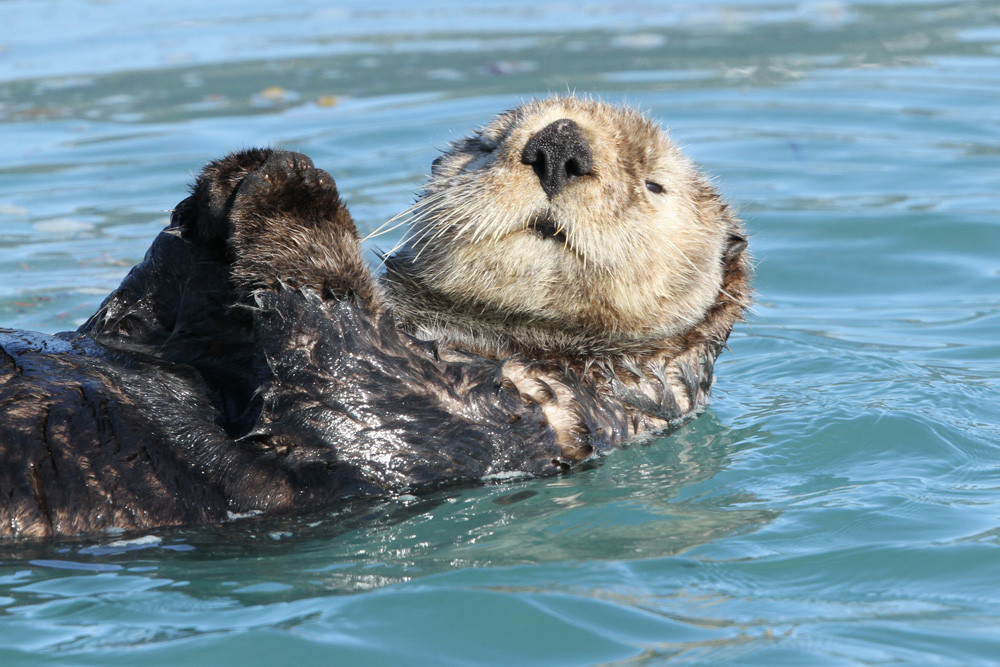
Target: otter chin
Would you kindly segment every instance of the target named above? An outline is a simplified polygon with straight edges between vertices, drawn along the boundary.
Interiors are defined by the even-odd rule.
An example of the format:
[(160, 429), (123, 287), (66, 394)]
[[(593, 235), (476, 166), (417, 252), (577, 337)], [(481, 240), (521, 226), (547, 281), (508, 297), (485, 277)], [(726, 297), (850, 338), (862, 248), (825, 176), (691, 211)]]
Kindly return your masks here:
[(707, 404), (715, 361), (750, 298), (750, 266), (741, 225), (710, 184), (656, 124), (635, 111), (575, 97), (533, 101), (503, 114), (438, 157), (422, 193), (408, 212), (412, 225), (378, 279), (364, 261), (358, 232), (331, 176), (302, 154), (270, 149), (243, 150), (207, 164), (145, 256), (81, 329), (53, 336), (0, 328), (0, 535), (28, 538), (228, 521), (234, 515), (286, 515), (356, 497), (377, 497), (524, 475), (553, 475), (608, 451), (640, 433), (672, 426)]
[[(501, 115), (469, 137), (455, 143), (434, 162), (431, 178), (411, 211), (412, 225), (401, 247), (388, 258), (383, 282), (390, 302), (413, 335), (493, 357), (564, 358), (598, 361), (624, 354), (641, 356), (677, 347), (686, 333), (701, 322), (723, 294), (724, 256), (746, 242), (738, 222), (721, 202), (717, 192), (656, 123), (632, 109), (576, 98), (555, 98), (531, 102)], [(748, 295), (742, 290), (727, 297), (738, 308)]]

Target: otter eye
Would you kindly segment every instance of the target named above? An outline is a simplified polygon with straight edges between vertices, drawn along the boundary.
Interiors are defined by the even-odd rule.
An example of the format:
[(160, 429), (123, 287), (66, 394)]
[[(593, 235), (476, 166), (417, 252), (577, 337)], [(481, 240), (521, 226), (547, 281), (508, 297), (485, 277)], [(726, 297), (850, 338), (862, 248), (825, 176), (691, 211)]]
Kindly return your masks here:
[(647, 190), (654, 194), (661, 194), (665, 192), (665, 188), (661, 185), (657, 183), (650, 181), (646, 181), (645, 186)]
[(443, 161), (445, 157), (446, 156), (442, 154), (437, 157), (432, 161), (431, 165), (432, 169), (434, 168), (438, 168), (441, 164)]

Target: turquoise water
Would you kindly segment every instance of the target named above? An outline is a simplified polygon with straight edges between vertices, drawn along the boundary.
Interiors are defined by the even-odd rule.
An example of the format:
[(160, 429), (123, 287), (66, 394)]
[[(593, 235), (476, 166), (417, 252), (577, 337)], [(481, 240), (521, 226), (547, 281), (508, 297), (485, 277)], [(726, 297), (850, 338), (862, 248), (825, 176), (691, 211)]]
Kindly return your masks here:
[(757, 1), (681, 3), (515, 2), (175, 3), (5, 0), (0, 3), (0, 324), (51, 331), (73, 328), (89, 315), (143, 252), (201, 164), (239, 146), (277, 144), (304, 151), (335, 176), (363, 232), (405, 208), (439, 149), (496, 113), (534, 95), (575, 91), (636, 105), (657, 117), (707, 170), (746, 217), (757, 262), (758, 303), (722, 358), (712, 408), (670, 437), (631, 447), (571, 475), (340, 508), (287, 520), (33, 545), (0, 544), (0, 663), (18, 663), (384, 664), (884, 664), (964, 664), (1000, 661), (1000, 13), (995, 0), (952, 2)]

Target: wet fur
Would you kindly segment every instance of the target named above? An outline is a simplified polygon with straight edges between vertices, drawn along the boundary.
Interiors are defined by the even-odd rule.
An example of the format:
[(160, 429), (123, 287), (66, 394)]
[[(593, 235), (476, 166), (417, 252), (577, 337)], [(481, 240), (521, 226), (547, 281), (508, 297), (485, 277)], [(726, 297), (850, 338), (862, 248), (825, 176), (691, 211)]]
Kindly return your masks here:
[(356, 229), (330, 177), (302, 155), (251, 149), (209, 164), (143, 260), (81, 329), (53, 336), (0, 329), (0, 535), (34, 538), (96, 531), (224, 521), (233, 515), (290, 513), (357, 495), (380, 495), (512, 474), (553, 475), (644, 430), (661, 427), (704, 405), (711, 384), (712, 365), (747, 295), (747, 265), (737, 228), (727, 240), (723, 286), (731, 298), (717, 298), (700, 323), (654, 355), (624, 358), (615, 364), (517, 357), (491, 358), (409, 335), (362, 259)]

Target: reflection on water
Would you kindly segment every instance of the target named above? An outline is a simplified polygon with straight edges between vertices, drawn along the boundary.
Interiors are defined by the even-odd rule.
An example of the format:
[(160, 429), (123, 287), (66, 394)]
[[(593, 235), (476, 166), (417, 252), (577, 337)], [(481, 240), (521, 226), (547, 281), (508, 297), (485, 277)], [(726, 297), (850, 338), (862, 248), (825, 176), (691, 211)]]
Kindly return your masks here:
[[(186, 569), (193, 561), (200, 567), (199, 591), (225, 592), (234, 581), (265, 581), (277, 557), (284, 568), (282, 580), (292, 596), (318, 589), (333, 593), (350, 593), (458, 568), (497, 567), (578, 559), (615, 560), (675, 554), (715, 538), (758, 526), (773, 516), (770, 510), (738, 506), (753, 499), (722, 495), (712, 486), (698, 492), (696, 485), (712, 478), (735, 452), (744, 450), (759, 437), (752, 428), (733, 431), (707, 414), (665, 438), (637, 444), (590, 468), (557, 478), (507, 483), (468, 490), (446, 490), (380, 502), (360, 501), (322, 512), (269, 521), (240, 520), (223, 527), (163, 530), (138, 536), (114, 536), (96, 543), (91, 540), (63, 542), (60, 546), (23, 544), (0, 547), (0, 558), (23, 560), (54, 571), (57, 588), (64, 569), (103, 572), (128, 570), (137, 556), (157, 555), (156, 580), (170, 576), (171, 565)], [(229, 563), (250, 557), (235, 573)], [(215, 572), (213, 562), (225, 565)]]
[(701, 663), (990, 662), (998, 654), (997, 505), (1000, 249), (1000, 111), (995, 103), (1000, 77), (1000, 9), (988, 0), (899, 2), (562, 2), (324, 3), (175, 3), (164, 14), (144, 3), (0, 2), (0, 324), (53, 331), (74, 328), (142, 255), (201, 164), (237, 147), (270, 143), (304, 151), (334, 175), (364, 234), (406, 207), (441, 147), (531, 95), (576, 91), (637, 105), (661, 119), (747, 218), (758, 263), (756, 310), (722, 357), (711, 411), (664, 438), (632, 446), (571, 475), (343, 506), (291, 519), (0, 548), (0, 659), (21, 664), (55, 659), (80, 664), (253, 663), (278, 655), (345, 663), (593, 663), (675, 659)]

